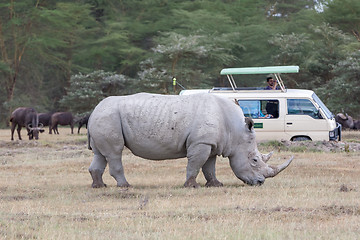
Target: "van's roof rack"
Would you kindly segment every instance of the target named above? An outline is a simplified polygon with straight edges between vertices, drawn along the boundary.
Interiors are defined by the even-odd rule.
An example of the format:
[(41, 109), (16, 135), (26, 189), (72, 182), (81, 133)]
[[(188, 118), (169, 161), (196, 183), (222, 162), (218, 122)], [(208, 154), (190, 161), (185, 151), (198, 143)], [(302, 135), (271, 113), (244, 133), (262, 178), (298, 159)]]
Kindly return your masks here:
[(213, 92), (211, 91), (225, 91), (234, 90), (238, 91), (245, 90), (265, 90), (265, 88), (263, 87), (237, 87), (233, 89), (232, 87), (214, 87), (209, 91)]
[(278, 82), (281, 89), (281, 91), (285, 92), (285, 87), (282, 80), (280, 76), (280, 73), (298, 73), (299, 71), (299, 66), (269, 66), (267, 67), (257, 67), (235, 68), (226, 68), (221, 70), (220, 74), (223, 75), (227, 75), (230, 84), (233, 91), (236, 91), (238, 87), (237, 87), (233, 77), (232, 75), (239, 74), (274, 74), (275, 77)]

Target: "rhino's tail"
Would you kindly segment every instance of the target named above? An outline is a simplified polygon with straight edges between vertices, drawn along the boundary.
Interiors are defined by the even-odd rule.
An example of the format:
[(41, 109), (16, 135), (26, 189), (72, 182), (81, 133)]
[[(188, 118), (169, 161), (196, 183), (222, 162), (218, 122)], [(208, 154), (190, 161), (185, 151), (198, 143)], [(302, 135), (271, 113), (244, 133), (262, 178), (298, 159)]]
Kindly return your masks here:
[[(88, 149), (91, 150), (92, 150), (90, 143), (90, 138), (91, 140), (90, 135), (90, 129), (91, 128), (87, 127), (87, 131), (88, 143)], [(90, 114), (88, 122), (90, 123), (90, 120), (89, 122), (90, 118), (91, 115)]]
[(88, 142), (88, 149), (91, 150), (92, 150), (90, 143), (90, 135), (89, 128), (87, 132)]

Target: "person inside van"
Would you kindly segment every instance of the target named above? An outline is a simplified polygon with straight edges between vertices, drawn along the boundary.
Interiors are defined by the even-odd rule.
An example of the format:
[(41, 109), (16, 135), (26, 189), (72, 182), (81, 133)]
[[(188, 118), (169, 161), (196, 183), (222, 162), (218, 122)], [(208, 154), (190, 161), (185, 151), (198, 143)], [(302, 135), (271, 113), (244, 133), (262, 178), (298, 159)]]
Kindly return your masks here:
[(260, 110), (259, 115), (257, 118), (273, 118), (273, 115), (269, 114), (264, 115)]
[(278, 101), (274, 100), (269, 100), (266, 105), (266, 110), (268, 115), (269, 114), (274, 118), (278, 118), (279, 116), (279, 105)]
[(280, 89), (278, 85), (277, 86), (277, 81), (272, 78), (274, 77), (267, 77), (267, 82), (268, 86), (264, 89), (267, 90), (276, 90)]
[(262, 102), (267, 102), (269, 101), (257, 100), (236, 100), (235, 98), (235, 103), (236, 103), (240, 106), (243, 111), (243, 112), (246, 117), (250, 117), (255, 119), (260, 118), (271, 118), (275, 117), (271, 114), (269, 113), (264, 114), (262, 111)]

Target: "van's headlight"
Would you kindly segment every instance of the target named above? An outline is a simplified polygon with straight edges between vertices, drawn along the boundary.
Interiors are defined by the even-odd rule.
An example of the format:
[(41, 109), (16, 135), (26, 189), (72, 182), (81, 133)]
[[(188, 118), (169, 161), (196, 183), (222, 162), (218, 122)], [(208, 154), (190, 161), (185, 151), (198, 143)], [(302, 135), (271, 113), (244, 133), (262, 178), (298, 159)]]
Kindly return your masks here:
[(337, 135), (336, 133), (337, 129), (330, 131), (329, 132), (329, 140), (335, 140), (335, 139)]

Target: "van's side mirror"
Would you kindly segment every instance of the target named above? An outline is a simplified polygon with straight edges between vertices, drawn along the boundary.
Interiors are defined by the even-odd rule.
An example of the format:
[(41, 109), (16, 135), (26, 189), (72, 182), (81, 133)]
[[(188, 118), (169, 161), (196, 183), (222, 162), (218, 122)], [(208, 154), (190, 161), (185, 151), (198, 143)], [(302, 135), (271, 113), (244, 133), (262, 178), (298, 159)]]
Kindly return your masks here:
[(318, 119), (323, 119), (323, 117), (321, 113), (321, 110), (319, 109), (317, 109), (317, 115)]

